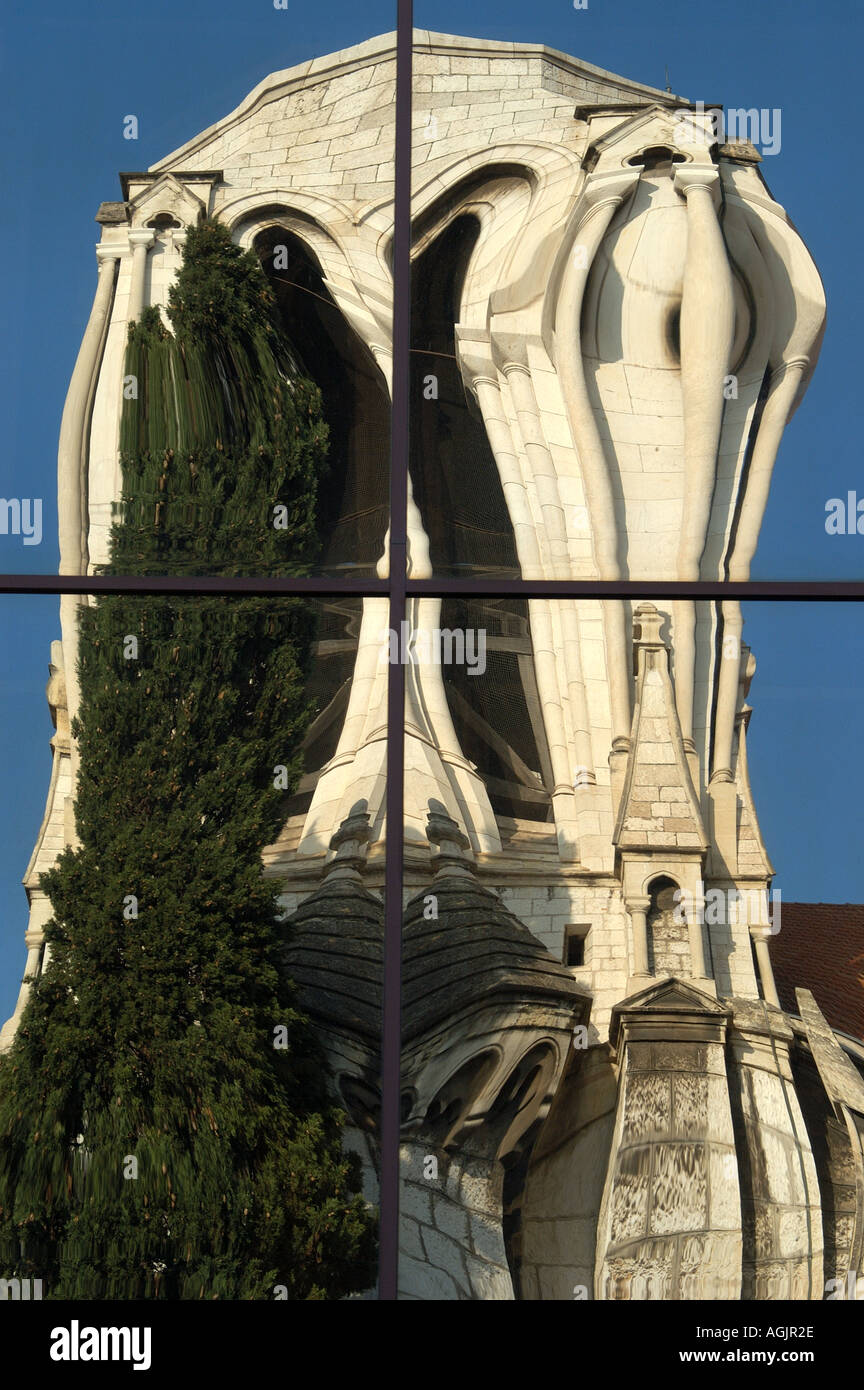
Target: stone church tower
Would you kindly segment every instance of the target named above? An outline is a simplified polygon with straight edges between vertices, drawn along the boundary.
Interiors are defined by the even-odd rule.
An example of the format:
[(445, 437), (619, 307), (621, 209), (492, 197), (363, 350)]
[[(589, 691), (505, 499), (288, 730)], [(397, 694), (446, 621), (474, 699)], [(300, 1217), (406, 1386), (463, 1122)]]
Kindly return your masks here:
[[(407, 667), (404, 955), (402, 1293), (410, 1299), (823, 1299), (864, 1262), (864, 1048), (828, 1029), (812, 996), (800, 991), (800, 1017), (780, 1009), (769, 958), (771, 864), (760, 832), (746, 765), (753, 671), (737, 601), (485, 598), (480, 594), (408, 600), (411, 630), (465, 640), (462, 664), (437, 661), (430, 641)], [(820, 348), (825, 303), (818, 272), (784, 209), (771, 197), (753, 144), (720, 142), (704, 108), (539, 46), (416, 33), (414, 68), (414, 308), (409, 539), (411, 577), (672, 581), (748, 579), (783, 427), (802, 399)], [(120, 494), (118, 438), (126, 328), (146, 304), (165, 304), (188, 226), (211, 214), (260, 255), (288, 326), (332, 410), (333, 502), (323, 573), (383, 574), (386, 554), (395, 42), (392, 34), (266, 78), (236, 110), (146, 171), (122, 175), (123, 200), (99, 207), (98, 286), (63, 414), (59, 460), (62, 572), (87, 573), (107, 560), (112, 505)], [(291, 818), (266, 856), (266, 872), (285, 882), (286, 966), (321, 1032), (375, 1198), (386, 764), (385, 598), (321, 600), (315, 686), (320, 704)], [(23, 998), (1, 1037), (8, 1045), (42, 955), (47, 906), (37, 880), (73, 832), (76, 599), (64, 599), (48, 694), (57, 729), (46, 814), (25, 880), (31, 909)]]

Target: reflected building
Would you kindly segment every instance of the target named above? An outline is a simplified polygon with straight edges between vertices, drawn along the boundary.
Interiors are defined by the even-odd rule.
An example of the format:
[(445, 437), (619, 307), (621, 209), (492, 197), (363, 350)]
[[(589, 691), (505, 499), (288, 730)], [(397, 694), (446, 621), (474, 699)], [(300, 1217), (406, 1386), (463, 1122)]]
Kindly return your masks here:
[[(412, 631), (482, 634), (483, 662), (443, 664), (427, 651), (406, 664), (403, 1297), (419, 1299), (817, 1299), (864, 1261), (864, 1044), (829, 1028), (809, 991), (782, 1009), (769, 954), (772, 873), (748, 777), (749, 690), (756, 670), (737, 601), (483, 598), (409, 598)], [(759, 151), (746, 139), (725, 143), (705, 107), (539, 46), (415, 32), (409, 565), (412, 578), (686, 581), (748, 579), (783, 429), (802, 399), (818, 356), (826, 309), (819, 274), (785, 210), (771, 197)], [(331, 438), (322, 574), (386, 575), (395, 45), (392, 34), (265, 79), (235, 111), (145, 172), (123, 175), (123, 200), (101, 205), (96, 298), (70, 388), (60, 445), (62, 570), (86, 573), (103, 562), (120, 479), (117, 449), (126, 327), (145, 304), (165, 304), (187, 226), (212, 214), (261, 257), (289, 333), (322, 392)], [(380, 981), (387, 747), (386, 598), (322, 600), (311, 689), (319, 706), (290, 818), (266, 857), (266, 872), (285, 881), (286, 965), (324, 1038), (374, 1197), (377, 1153)], [(51, 793), (29, 877), (28, 977), (38, 972), (46, 907), (36, 880), (72, 832), (75, 604), (65, 599), (49, 694), (58, 719)]]

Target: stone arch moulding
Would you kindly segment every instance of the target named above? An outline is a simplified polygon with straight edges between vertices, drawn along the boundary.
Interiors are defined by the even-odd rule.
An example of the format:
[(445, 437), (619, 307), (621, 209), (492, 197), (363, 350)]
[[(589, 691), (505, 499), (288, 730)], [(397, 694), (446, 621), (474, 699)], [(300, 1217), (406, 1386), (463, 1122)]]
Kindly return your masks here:
[[(467, 1140), (482, 1121), (489, 1103), (483, 1104), (495, 1078), (500, 1075), (503, 1053), (501, 1046), (493, 1044), (485, 1046), (476, 1056), (463, 1057), (444, 1080), (436, 1086), (423, 1106), (421, 1115), (412, 1118), (414, 1127), (433, 1137), (437, 1128), (441, 1131), (437, 1138), (439, 1147), (443, 1150), (458, 1147)], [(419, 1094), (415, 1089), (413, 1099), (415, 1106), (421, 1103)]]
[[(385, 375), (389, 392), (391, 379), (392, 325), (392, 279), (386, 256), (386, 245), (393, 223), (380, 215), (367, 219), (363, 227), (355, 224), (347, 208), (334, 198), (275, 190), (227, 202), (218, 213), (242, 249), (250, 249), (258, 235), (269, 227), (281, 226), (301, 240), (319, 265), (326, 285), (344, 316), (366, 346)], [(352, 259), (359, 251), (363, 262), (362, 268)], [(370, 255), (374, 259), (375, 271), (368, 268)]]
[[(472, 208), (468, 206), (481, 195), (483, 182), (508, 178), (527, 184), (529, 196), (517, 227), (508, 226), (507, 245), (497, 263), (493, 282), (484, 284), (487, 298), (495, 301), (495, 310), (523, 306), (539, 292), (550, 272), (561, 233), (562, 192), (566, 211), (585, 176), (575, 151), (538, 143), (515, 143), (496, 146), (494, 161), (490, 162), (486, 151), (475, 152), (458, 160), (419, 188), (412, 199), (413, 221), (421, 237), (415, 251), (422, 250), (427, 241), (438, 235), (453, 218), (473, 210), (481, 222), (481, 233), (466, 273), (463, 303), (473, 303), (481, 297), (475, 280), (477, 264), (482, 262), (484, 242), (501, 215), (497, 205), (482, 202)], [(503, 293), (505, 301), (497, 303)]]
[[(413, 1102), (412, 1113), (405, 1123), (406, 1130), (432, 1137), (435, 1126), (447, 1121), (438, 1142), (442, 1149), (466, 1146), (475, 1136), (483, 1147), (491, 1143), (489, 1155), (500, 1160), (519, 1146), (527, 1133), (546, 1117), (566, 1056), (560, 1040), (551, 1034), (535, 1036), (517, 1057), (513, 1048), (486, 1040), (477, 1055), (461, 1055), (442, 1080), (433, 1069), (406, 1092)], [(485, 1140), (480, 1136), (484, 1126), (493, 1126)]]
[(499, 1162), (520, 1151), (525, 1144), (531, 1148), (548, 1113), (566, 1061), (567, 1049), (562, 1049), (560, 1039), (548, 1035), (535, 1039), (527, 1049), (512, 1065), (498, 1092), (493, 1108), (494, 1115), (500, 1115), (506, 1125), (496, 1151)]
[[(539, 144), (515, 142), (498, 149), (493, 163), (485, 152), (467, 155), (421, 189), (415, 199), (415, 225), (421, 230), (421, 250), (457, 216), (471, 212), (481, 227), (465, 273), (455, 349), (466, 390), (476, 399), (501, 478), (523, 578), (567, 578), (596, 568), (569, 534), (561, 482), (562, 472), (578, 477), (579, 467), (570, 442), (568, 460), (550, 450), (536, 396), (538, 370), (549, 392), (557, 391), (555, 368), (542, 342), (542, 314), (550, 276), (559, 260), (574, 201), (585, 178), (576, 152)], [(589, 840), (597, 809), (596, 776), (582, 663), (578, 615), (574, 604), (531, 601), (529, 611), (537, 679), (546, 737), (552, 757), (552, 806), (560, 853), (564, 859), (595, 863), (596, 846)], [(522, 438), (510, 426), (517, 417), (531, 447), (543, 458), (539, 483), (523, 456)], [(511, 179), (515, 197), (497, 198), (493, 207), (483, 196), (484, 188), (496, 180)], [(628, 184), (639, 180), (637, 171), (625, 176)], [(621, 723), (629, 728), (629, 707)], [(566, 415), (563, 400), (557, 414)]]
[[(374, 210), (358, 220), (335, 198), (273, 189), (226, 203), (218, 212), (239, 245), (248, 250), (261, 232), (276, 225), (297, 238), (319, 265), (325, 284), (340, 311), (373, 357), (391, 389), (392, 279), (387, 259), (388, 239), (392, 237), (392, 218)], [(365, 599), (351, 698), (335, 756), (321, 771), (302, 828), (299, 855), (318, 854), (326, 843), (327, 827), (347, 812), (339, 809), (353, 777), (363, 776), (377, 838), (383, 835), (386, 704), (386, 667), (380, 663), (380, 634), (386, 627), (387, 600)], [(433, 663), (408, 673), (406, 724), (411, 744), (428, 767), (441, 796), (454, 815), (460, 816), (474, 847), (484, 850), (500, 850), (500, 838), (482, 780), (460, 753), (446, 701), (441, 667)], [(429, 576), (428, 542), (409, 484), (409, 555), (414, 576)], [(415, 628), (436, 629), (440, 599), (417, 599), (408, 615)], [(415, 838), (425, 846), (418, 805), (415, 809)], [(376, 567), (381, 578), (386, 575), (386, 549)]]
[(643, 894), (650, 896), (652, 886), (657, 883), (663, 880), (669, 880), (682, 892), (682, 884), (680, 880), (680, 874), (674, 871), (654, 866), (649, 871), (643, 883), (642, 890)]

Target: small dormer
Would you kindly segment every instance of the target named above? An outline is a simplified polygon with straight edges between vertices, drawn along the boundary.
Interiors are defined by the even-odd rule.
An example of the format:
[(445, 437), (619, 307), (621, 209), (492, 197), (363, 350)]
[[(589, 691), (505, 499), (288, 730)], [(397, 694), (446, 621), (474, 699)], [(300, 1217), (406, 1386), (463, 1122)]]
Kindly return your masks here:
[(171, 173), (120, 175), (130, 207), (130, 222), (133, 229), (149, 229), (157, 231), (184, 228), (194, 225), (206, 215), (209, 208), (211, 188), (219, 179), (219, 173), (175, 175)]

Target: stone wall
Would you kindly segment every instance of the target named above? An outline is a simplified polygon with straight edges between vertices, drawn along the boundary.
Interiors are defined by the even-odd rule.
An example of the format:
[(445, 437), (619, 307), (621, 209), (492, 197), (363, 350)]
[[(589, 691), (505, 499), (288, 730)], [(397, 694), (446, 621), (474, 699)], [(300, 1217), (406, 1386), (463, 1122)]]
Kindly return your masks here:
[(650, 988), (624, 1003), (613, 1021), (613, 1038), (618, 1049), (620, 1071), (615, 1131), (597, 1233), (595, 1296), (605, 1300), (736, 1299), (741, 1296), (741, 1213), (736, 1156), (724, 1051), (727, 1011), (696, 990), (671, 982)]
[(595, 1047), (582, 1054), (574, 1052), (571, 1064), (560, 1084), (550, 1115), (530, 1159), (521, 1206), (519, 1249), (519, 1297), (530, 1300), (557, 1301), (594, 1298), (594, 1267), (598, 1217), (612, 1140), (617, 1098), (617, 1080), (607, 1047)]
[(456, 1150), (440, 1155), (422, 1144), (403, 1144), (401, 1150), (400, 1235), (400, 1299), (429, 1300), (508, 1300), (514, 1297), (501, 1227), (503, 1171), (500, 1165)]
[(810, 1142), (792, 1076), (789, 1052), (793, 1032), (779, 1010), (737, 1000), (731, 1037), (733, 1064), (730, 1068), (730, 1087), (741, 1177), (741, 1198), (744, 1235), (742, 1297), (753, 1299), (820, 1299), (824, 1297), (822, 1199)]

